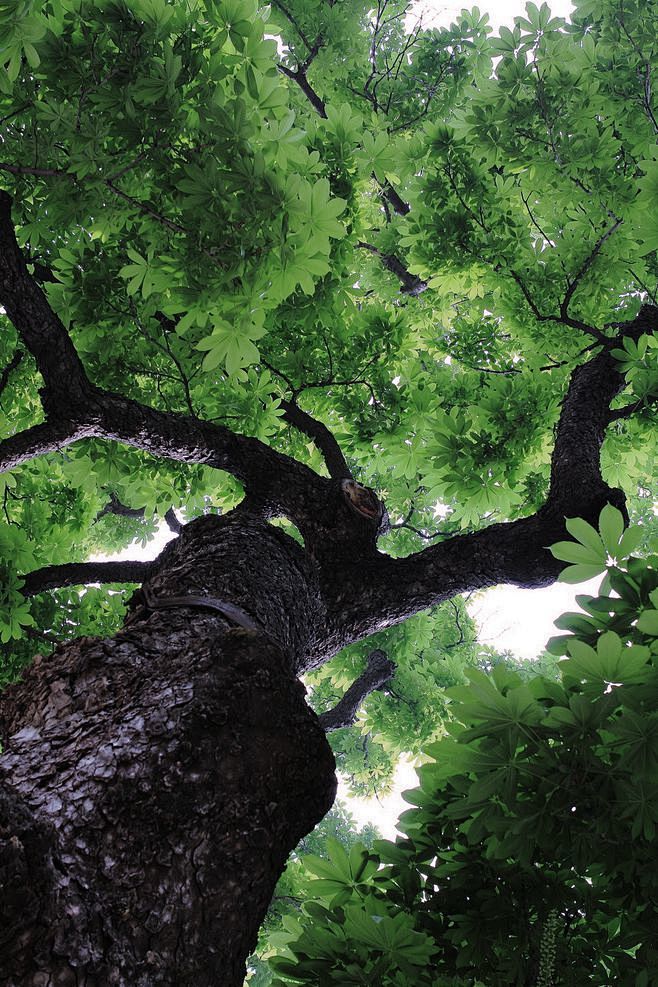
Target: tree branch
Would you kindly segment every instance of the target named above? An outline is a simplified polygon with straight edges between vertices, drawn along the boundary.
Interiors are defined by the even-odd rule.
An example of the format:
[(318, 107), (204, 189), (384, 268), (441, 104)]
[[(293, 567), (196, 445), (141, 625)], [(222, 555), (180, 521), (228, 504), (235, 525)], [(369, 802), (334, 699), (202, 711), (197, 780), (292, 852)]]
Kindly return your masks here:
[(113, 181), (107, 179), (104, 183), (115, 195), (128, 203), (143, 213), (150, 216), (171, 231), (188, 235), (191, 231), (185, 227), (171, 220), (154, 210), (149, 206), (120, 189)]
[(560, 307), (560, 316), (565, 323), (569, 317), (568, 310), (575, 291), (582, 280), (593, 263), (607, 239), (614, 234), (624, 221), (620, 217), (615, 223), (604, 232), (598, 240), (574, 277), (570, 282)]
[(84, 438), (90, 437), (93, 433), (84, 423), (65, 420), (61, 421), (56, 420), (39, 424), (0, 441), (0, 472), (6, 472), (40, 456), (59, 451), (67, 445)]
[[(145, 515), (145, 510), (143, 507), (139, 508), (131, 508), (119, 501), (115, 494), (111, 492), (109, 501), (96, 517), (97, 521), (110, 514), (117, 516), (127, 517), (137, 519), (143, 519)], [(169, 508), (164, 515), (164, 519), (171, 531), (178, 535), (182, 530), (183, 526), (174, 512), (173, 508)]]
[(24, 575), (24, 584), (22, 592), (25, 597), (30, 597), (46, 591), (63, 587), (96, 583), (112, 583), (123, 582), (140, 584), (150, 576), (154, 569), (155, 563), (151, 561), (109, 561), (105, 562), (84, 562), (47, 566)]
[(365, 670), (347, 690), (335, 707), (321, 714), (318, 718), (323, 729), (328, 732), (352, 725), (355, 721), (358, 711), (364, 700), (371, 692), (381, 689), (395, 674), (396, 666), (386, 655), (383, 651), (376, 649), (369, 654)]
[(641, 405), (641, 401), (637, 401), (618, 409), (610, 411), (608, 418), (610, 423), (621, 420), (626, 420), (639, 410), (638, 409)]
[(288, 10), (280, 0), (272, 0), (272, 5), (278, 9), (289, 21), (308, 50), (312, 49), (312, 46), (307, 36), (303, 31), (294, 15)]
[(301, 64), (295, 72), (282, 64), (278, 64), (279, 71), (297, 84), (308, 100), (319, 115), (323, 118), (327, 119), (326, 107), (325, 103), (313, 88), (309, 82), (306, 75), (306, 70)]
[(312, 439), (322, 455), (330, 475), (334, 479), (352, 478), (352, 474), (336, 439), (330, 430), (321, 422), (311, 416), (300, 408), (295, 402), (282, 399), (281, 406), (284, 410), (284, 419)]
[(0, 396), (1, 396), (9, 382), (10, 377), (13, 372), (20, 364), (24, 356), (24, 352), (18, 348), (14, 353), (10, 361), (3, 370), (0, 376)]
[(507, 271), (519, 287), (527, 303), (538, 322), (551, 322), (563, 324), (583, 332), (593, 337), (601, 343), (606, 344), (608, 339), (600, 330), (581, 321), (572, 318), (567, 314), (568, 302), (566, 309), (563, 301), (561, 305), (561, 312), (560, 316), (543, 314), (538, 308), (521, 276), (511, 268), (505, 268), (501, 265), (496, 265), (494, 269), (498, 272), (503, 272)]
[(389, 203), (396, 213), (405, 217), (411, 210), (411, 206), (405, 201), (401, 197), (388, 180), (384, 185), (380, 186), (382, 196)]
[[(394, 559), (380, 554), (345, 565), (335, 580), (335, 592), (328, 604), (341, 633), (341, 641), (356, 640), (399, 622), (416, 613), (456, 595), (497, 584), (510, 583), (527, 589), (551, 584), (565, 565), (548, 553), (548, 547), (565, 536), (564, 517), (580, 516), (597, 525), (599, 512), (607, 502), (625, 512), (624, 492), (610, 487), (601, 475), (600, 452), (610, 418), (610, 405), (626, 382), (609, 350), (618, 340), (607, 340), (608, 345), (586, 363), (574, 369), (560, 414), (552, 457), (549, 494), (543, 507), (534, 515), (511, 522), (493, 524), (477, 532), (454, 536), (405, 558)], [(621, 326), (621, 335), (636, 340), (644, 333), (658, 332), (658, 307), (645, 305), (635, 319)]]
[(402, 283), (401, 292), (414, 296), (419, 295), (427, 289), (429, 284), (416, 275), (412, 275), (406, 268), (402, 262), (396, 255), (383, 253), (374, 245), (364, 241), (358, 241), (355, 247), (367, 250), (380, 258), (383, 266), (397, 277)]
[(179, 520), (173, 508), (170, 508), (165, 512), (164, 519), (171, 531), (176, 534), (180, 534), (184, 526)]
[(33, 277), (29, 274), (25, 260), (16, 240), (11, 215), (11, 196), (0, 190), (0, 300), (23, 342), (34, 358), (46, 386), (41, 398), (46, 414), (51, 408), (57, 412), (70, 408), (72, 399), (80, 403), (88, 400), (91, 389), (82, 364), (65, 328), (50, 306), (45, 296)]
[(198, 463), (229, 472), (245, 485), (247, 493), (254, 493), (276, 513), (281, 513), (296, 523), (306, 520), (308, 498), (311, 493), (326, 501), (329, 482), (305, 465), (276, 451), (257, 439), (236, 434), (228, 428), (190, 416), (154, 409), (117, 394), (95, 387), (89, 382), (77, 353), (62, 322), (52, 310), (35, 279), (28, 272), (11, 224), (11, 199), (6, 193), (0, 191), (0, 299), (26, 347), (34, 356), (45, 383), (42, 400), (49, 421), (0, 442), (0, 469), (9, 469), (82, 438), (94, 437), (117, 441), (154, 455), (181, 462)]

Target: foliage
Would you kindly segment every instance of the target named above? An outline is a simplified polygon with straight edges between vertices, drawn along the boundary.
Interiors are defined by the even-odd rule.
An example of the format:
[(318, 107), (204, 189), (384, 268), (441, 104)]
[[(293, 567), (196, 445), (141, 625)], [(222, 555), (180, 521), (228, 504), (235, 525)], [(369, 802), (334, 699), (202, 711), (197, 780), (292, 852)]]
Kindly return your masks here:
[(427, 744), (442, 735), (447, 712), (446, 690), (451, 686), (466, 682), (465, 667), (481, 664), (486, 650), (476, 641), (476, 628), (461, 599), (437, 607), (430, 615), (410, 619), (403, 624), (372, 636), (364, 641), (343, 650), (330, 665), (324, 666), (307, 676), (312, 707), (319, 713), (335, 706), (342, 694), (362, 671), (368, 652), (380, 647), (397, 666), (393, 679), (382, 689), (369, 696), (359, 714), (355, 727), (339, 729), (329, 735), (339, 769), (354, 795), (365, 797), (387, 794), (393, 781), (393, 773), (400, 755), (418, 756)]
[[(584, 612), (562, 616), (560, 626), (570, 633), (551, 642), (551, 650), (562, 655), (559, 681), (541, 676), (528, 680), (500, 665), (490, 674), (468, 670), (469, 685), (449, 690), (454, 721), (447, 736), (427, 749), (429, 760), (419, 771), (420, 787), (404, 794), (413, 807), (398, 822), (405, 835), (394, 843), (376, 840), (373, 847), (332, 848), (330, 861), (312, 857), (304, 862), (311, 875), (300, 917), (285, 919), (285, 932), (274, 936), (279, 956), (270, 962), (279, 976), (274, 983), (411, 985), (473, 984), (479, 976), (487, 985), (616, 983), (645, 987), (658, 977), (658, 951), (655, 946), (655, 858), (658, 841), (658, 712), (658, 557), (625, 556), (620, 552), (606, 574), (610, 589), (577, 599)], [(569, 525), (579, 538), (601, 547), (622, 531), (622, 514), (606, 507), (597, 530), (576, 518)], [(640, 532), (631, 528), (624, 537), (627, 545), (639, 540)], [(557, 551), (566, 556), (566, 542)]]
[[(0, 171), (29, 270), (66, 327), (93, 384), (157, 409), (227, 426), (325, 472), (319, 442), (290, 422), (285, 407), (300, 406), (334, 433), (356, 478), (381, 493), (393, 524), (379, 548), (394, 557), (536, 511), (546, 501), (556, 420), (574, 370), (607, 347), (626, 385), (614, 402), (601, 455), (604, 480), (624, 489), (642, 526), (645, 549), (657, 530), (651, 476), (656, 453), (657, 346), (654, 335), (617, 339), (619, 325), (658, 298), (657, 117), (652, 91), (658, 24), (656, 5), (638, 0), (577, 0), (570, 24), (533, 3), (495, 38), (483, 13), (464, 10), (450, 27), (405, 30), (402, 0), (274, 1), (270, 9), (252, 0), (10, 0), (0, 6)], [(656, 967), (641, 901), (647, 899), (655, 821), (651, 643), (656, 635), (654, 562), (626, 556), (639, 539), (609, 507), (597, 532), (583, 520), (568, 522), (577, 542), (554, 546), (570, 580), (606, 570), (612, 595), (583, 601), (586, 615), (566, 615), (552, 657), (568, 652), (559, 681), (516, 674), (477, 647), (461, 598), (347, 650), (309, 680), (318, 712), (332, 705), (360, 670), (371, 646), (382, 646), (397, 663), (396, 678), (368, 700), (353, 731), (339, 731), (334, 749), (356, 792), (386, 787), (397, 755), (430, 750), (438, 760), (422, 769), (419, 807), (404, 819), (408, 839), (371, 855), (334, 846), (331, 862), (313, 863), (318, 879), (342, 885), (305, 910), (319, 921), (305, 942), (320, 950), (313, 976), (343, 955), (339, 982), (439, 983), (488, 969), (509, 984), (527, 967), (549, 982), (552, 957), (573, 983)], [(24, 577), (33, 570), (149, 542), (172, 508), (185, 518), (232, 508), (243, 495), (239, 481), (204, 464), (154, 458), (143, 435), (141, 448), (89, 437), (33, 457), (3, 475), (0, 539), (0, 686), (16, 677), (33, 653), (80, 634), (108, 634), (119, 626), (128, 589), (113, 584), (24, 595)], [(0, 314), (0, 441), (4, 443), (47, 420), (38, 365), (4, 310)], [(458, 723), (444, 737), (447, 688)], [(488, 678), (476, 665), (496, 665)]]
[(267, 962), (270, 937), (282, 929), (285, 916), (296, 912), (309, 895), (308, 876), (305, 863), (306, 855), (313, 854), (319, 859), (328, 859), (330, 847), (338, 844), (348, 851), (357, 843), (369, 849), (380, 834), (371, 823), (358, 828), (349, 810), (345, 804), (338, 799), (331, 810), (311, 833), (302, 840), (291, 856), (279, 881), (266, 916), (260, 931), (258, 947), (248, 963), (248, 974), (247, 983), (252, 987), (267, 987), (271, 983), (272, 973)]
[[(556, 419), (572, 372), (656, 294), (658, 233), (655, 210), (658, 119), (650, 90), (658, 28), (655, 5), (633, 0), (578, 0), (570, 24), (533, 3), (495, 38), (480, 10), (464, 10), (450, 27), (405, 30), (403, 2), (277, 0), (270, 9), (250, 0), (88, 0), (20, 0), (0, 8), (0, 170), (29, 268), (63, 321), (93, 383), (163, 411), (185, 413), (255, 437), (323, 472), (326, 467), (317, 443), (286, 419), (286, 403), (298, 404), (335, 434), (357, 479), (381, 492), (393, 525), (379, 547), (392, 556), (406, 556), (456, 535), (533, 513), (546, 500)], [(0, 685), (12, 680), (34, 653), (78, 634), (108, 633), (119, 625), (128, 589), (87, 587), (24, 597), (22, 576), (35, 569), (149, 542), (169, 509), (187, 518), (234, 507), (243, 493), (236, 479), (200, 463), (167, 461), (118, 442), (84, 439), (3, 473), (0, 539)], [(491, 660), (477, 646), (461, 599), (347, 651), (312, 676), (313, 700), (320, 712), (342, 694), (374, 644), (385, 648), (398, 664), (394, 682), (369, 698), (354, 730), (339, 732), (334, 749), (356, 792), (385, 787), (400, 751), (417, 753), (442, 735), (446, 688), (462, 683), (463, 667)], [(615, 342), (611, 353), (627, 384), (615, 402), (602, 453), (604, 479), (624, 489), (649, 538), (656, 527), (650, 477), (655, 459), (658, 350), (649, 334)], [(41, 377), (7, 315), (0, 312), (0, 426), (3, 440), (42, 422)], [(599, 572), (604, 558), (584, 530), (573, 564)], [(629, 547), (603, 537), (607, 554)]]

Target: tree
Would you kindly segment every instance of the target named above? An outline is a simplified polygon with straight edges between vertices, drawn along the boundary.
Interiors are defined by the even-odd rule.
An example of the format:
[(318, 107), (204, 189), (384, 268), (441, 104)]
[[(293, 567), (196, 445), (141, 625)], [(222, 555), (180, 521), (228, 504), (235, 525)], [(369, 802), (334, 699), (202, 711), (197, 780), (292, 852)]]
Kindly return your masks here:
[[(546, 586), (562, 569), (546, 548), (564, 537), (565, 516), (596, 521), (602, 508), (644, 490), (654, 452), (656, 281), (654, 60), (655, 10), (638, 2), (578, 3), (571, 26), (534, 5), (496, 40), (476, 10), (448, 29), (405, 33), (401, 3), (276, 2), (273, 20), (251, 0), (88, 2), (22, 0), (2, 7), (0, 266), (3, 431), (2, 630), (7, 680), (32, 659), (1, 700), (2, 768), (2, 977), (7, 984), (238, 984), (286, 855), (328, 810), (335, 794), (333, 757), (320, 722), (306, 704), (298, 676), (320, 669), (340, 651), (443, 603), (435, 626), (451, 638), (405, 661), (438, 694), (448, 647), (467, 644), (456, 596), (496, 583)], [(151, 537), (158, 516), (180, 534), (154, 562), (87, 562), (90, 554)], [(375, 659), (357, 678), (361, 694), (384, 685), (393, 670)]]
[(451, 690), (456, 720), (449, 735), (428, 749), (429, 761), (419, 772), (421, 786), (405, 795), (413, 807), (399, 819), (404, 836), (393, 843), (378, 840), (372, 849), (356, 844), (347, 851), (334, 843), (330, 861), (314, 856), (302, 861), (311, 875), (299, 918), (285, 920), (286, 930), (272, 937), (279, 943), (273, 985), (293, 983), (327, 987), (333, 983), (410, 987), (485, 983), (490, 986), (608, 983), (647, 987), (657, 976), (655, 866), (658, 814), (657, 745), (658, 558), (628, 555), (643, 537), (640, 527), (623, 531), (622, 514), (607, 506), (601, 514), (600, 534), (584, 521), (572, 520), (569, 529), (579, 540), (555, 546), (558, 558), (608, 568), (608, 589), (595, 596), (578, 596), (581, 612), (565, 614), (558, 623), (569, 633), (551, 640), (552, 653), (568, 656), (559, 663), (559, 681), (538, 676), (528, 681), (500, 665), (489, 675), (472, 669), (470, 686)]

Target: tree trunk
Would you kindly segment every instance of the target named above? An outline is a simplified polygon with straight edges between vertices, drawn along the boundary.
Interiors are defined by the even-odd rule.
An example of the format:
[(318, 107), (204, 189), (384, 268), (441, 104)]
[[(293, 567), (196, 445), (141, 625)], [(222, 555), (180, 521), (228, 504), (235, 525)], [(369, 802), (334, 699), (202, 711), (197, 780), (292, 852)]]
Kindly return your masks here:
[[(149, 586), (150, 606), (137, 606), (114, 639), (82, 638), (34, 661), (22, 680), (0, 699), (0, 722), (4, 748), (0, 769), (0, 982), (7, 987), (50, 985), (149, 987), (154, 984), (237, 987), (243, 983), (245, 958), (253, 950), (259, 925), (289, 852), (329, 809), (335, 794), (334, 761), (322, 730), (304, 700), (304, 689), (296, 677), (324, 619), (313, 565), (295, 542), (277, 529), (239, 511), (222, 518), (207, 516), (192, 522), (162, 554)], [(188, 594), (221, 599), (246, 613), (259, 630), (237, 626), (218, 611), (178, 605), (159, 608), (155, 601)]]

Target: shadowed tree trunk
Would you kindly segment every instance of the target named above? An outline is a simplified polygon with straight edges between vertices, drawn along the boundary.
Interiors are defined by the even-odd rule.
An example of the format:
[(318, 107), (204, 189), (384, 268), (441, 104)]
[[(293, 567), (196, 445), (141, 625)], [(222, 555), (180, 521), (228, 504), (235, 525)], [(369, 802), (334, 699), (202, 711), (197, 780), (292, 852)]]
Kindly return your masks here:
[(246, 518), (208, 516), (190, 524), (172, 548), (165, 551), (150, 586), (156, 596), (204, 592), (249, 610), (263, 632), (232, 625), (220, 613), (191, 607), (148, 608), (138, 605), (121, 633), (109, 640), (83, 638), (32, 664), (23, 681), (4, 695), (1, 710), (5, 748), (2, 771), (13, 778), (0, 803), (0, 835), (11, 834), (0, 857), (0, 982), (8, 987), (46, 984), (125, 985), (242, 985), (245, 958), (255, 945), (257, 931), (289, 852), (331, 807), (335, 791), (332, 755), (316, 717), (308, 708), (294, 669), (318, 623), (318, 585), (295, 542), (275, 528)]

